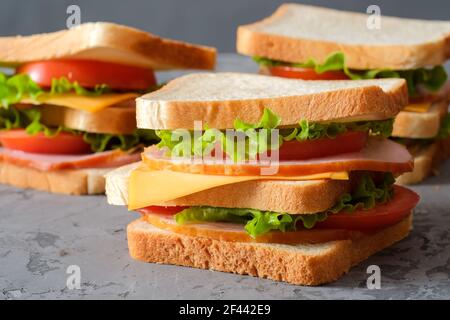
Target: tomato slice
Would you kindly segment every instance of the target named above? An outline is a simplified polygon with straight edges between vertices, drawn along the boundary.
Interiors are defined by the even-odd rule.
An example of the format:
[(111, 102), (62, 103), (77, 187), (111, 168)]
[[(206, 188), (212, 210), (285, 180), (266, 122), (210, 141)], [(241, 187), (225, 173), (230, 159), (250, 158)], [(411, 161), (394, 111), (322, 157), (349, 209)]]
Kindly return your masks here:
[(24, 129), (13, 129), (15, 130), (4, 131), (0, 131), (0, 142), (5, 148), (9, 149), (18, 150), (31, 153), (58, 154), (81, 154), (90, 153), (91, 151), (90, 145), (84, 141), (82, 136), (65, 132), (61, 132), (54, 136), (50, 137), (45, 136), (42, 132), (32, 135), (28, 134)]
[(170, 215), (174, 215), (179, 212), (183, 211), (183, 210), (189, 208), (186, 206), (149, 206), (138, 210), (140, 211), (138, 212), (145, 214), (150, 213), (157, 214)]
[(281, 161), (286, 160), (302, 160), (329, 156), (351, 152), (356, 152), (361, 150), (366, 144), (368, 136), (367, 132), (352, 131), (354, 132), (349, 132), (339, 135), (334, 138), (325, 138), (314, 140), (296, 141), (298, 140), (284, 142), (279, 150), (279, 157)]
[(47, 88), (51, 88), (52, 79), (58, 79), (65, 76), (71, 82), (77, 81), (82, 86), (86, 88), (93, 88), (98, 85), (104, 84), (108, 85), (111, 89), (120, 90), (145, 90), (156, 85), (156, 79), (153, 70), (146, 68), (125, 65), (108, 62), (95, 61), (91, 60), (51, 60), (47, 61), (32, 62), (21, 65), (16, 71), (19, 73), (24, 73), (29, 75), (33, 81), (37, 83), (42, 87)]
[(350, 78), (342, 71), (329, 71), (321, 73), (315, 73), (314, 69), (308, 68), (303, 68), (287, 66), (274, 66), (268, 68), (270, 75), (287, 78), (299, 79), (308, 80), (347, 80)]
[(336, 229), (343, 228), (349, 230), (371, 230), (384, 228), (400, 221), (409, 215), (412, 209), (416, 206), (420, 199), (418, 195), (413, 191), (403, 187), (395, 185), (394, 188), (394, 197), (387, 203), (378, 205), (371, 209), (365, 210), (361, 210), (351, 213), (341, 212), (337, 214), (330, 214), (326, 220), (317, 224), (315, 228)]

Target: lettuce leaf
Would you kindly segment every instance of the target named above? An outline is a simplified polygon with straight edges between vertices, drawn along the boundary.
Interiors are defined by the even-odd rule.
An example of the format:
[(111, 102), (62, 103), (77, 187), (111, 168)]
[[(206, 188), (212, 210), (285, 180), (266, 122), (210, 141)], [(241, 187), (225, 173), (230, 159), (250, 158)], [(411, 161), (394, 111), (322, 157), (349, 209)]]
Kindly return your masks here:
[(52, 79), (50, 94), (61, 94), (69, 92), (74, 92), (79, 95), (90, 96), (99, 96), (112, 90), (105, 84), (97, 84), (93, 90), (88, 90), (79, 85), (77, 81), (71, 83), (66, 77), (62, 77), (58, 79)]
[(59, 94), (69, 92), (74, 92), (79, 95), (92, 96), (98, 96), (110, 91), (109, 87), (103, 84), (99, 84), (92, 90), (88, 90), (79, 85), (77, 82), (71, 82), (66, 78), (52, 79), (51, 90), (47, 92), (43, 89), (26, 74), (18, 74), (10, 76), (0, 72), (0, 102), (3, 107), (6, 108), (10, 105), (20, 102), (23, 98), (28, 97), (34, 100), (37, 100), (39, 96), (45, 92), (52, 94)]
[(437, 139), (447, 139), (450, 135), (450, 113), (447, 113), (447, 114), (441, 124), (437, 137)]
[(238, 130), (242, 130), (244, 131), (250, 129), (273, 129), (277, 128), (280, 124), (281, 123), (281, 119), (277, 114), (273, 113), (270, 109), (266, 108), (264, 108), (263, 114), (260, 119), (258, 123), (254, 124), (248, 123), (246, 123), (239, 119), (234, 120), (234, 129)]
[(303, 228), (309, 229), (313, 228), (317, 222), (325, 221), (329, 214), (350, 214), (359, 209), (368, 209), (372, 208), (377, 204), (384, 203), (390, 200), (393, 195), (393, 186), (395, 179), (391, 173), (385, 173), (381, 182), (377, 185), (368, 173), (364, 173), (352, 193), (344, 194), (334, 206), (325, 212), (310, 214), (292, 215), (287, 213), (283, 213), (253, 209), (230, 208), (208, 207), (191, 207), (183, 210), (175, 215), (175, 219), (178, 224), (209, 222), (228, 222), (245, 224), (245, 229), (250, 236), (254, 238), (270, 231), (292, 231), (297, 230), (300, 223)]
[[(191, 139), (180, 141), (172, 138), (177, 136), (177, 131), (163, 130), (156, 131), (157, 135), (161, 140), (157, 146), (160, 148), (166, 147), (171, 155), (182, 157), (201, 156), (210, 155), (215, 146), (219, 144), (221, 148), (229, 157), (235, 161), (239, 161), (245, 159), (255, 159), (258, 153), (262, 153), (268, 150), (275, 150), (281, 147), (284, 141), (290, 141), (296, 139), (297, 141), (312, 140), (323, 138), (334, 138), (338, 135), (350, 131), (365, 131), (374, 136), (390, 137), (393, 127), (393, 119), (372, 121), (364, 121), (344, 123), (316, 123), (305, 120), (301, 120), (296, 128), (288, 129), (279, 129), (279, 141), (272, 141), (271, 137), (274, 129), (277, 129), (281, 122), (281, 118), (269, 109), (265, 107), (262, 117), (257, 123), (251, 124), (238, 119), (234, 120), (234, 130), (245, 138), (245, 152), (243, 155), (237, 148), (236, 143), (234, 149), (230, 150), (227, 149), (227, 144), (231, 143), (225, 132), (215, 129), (206, 128), (202, 135), (195, 142), (193, 132), (191, 132)], [(260, 133), (258, 137), (256, 135), (256, 129)], [(262, 134), (265, 131), (266, 135)]]
[(91, 133), (75, 130), (60, 126), (55, 128), (42, 124), (40, 120), (41, 114), (37, 108), (17, 108), (10, 106), (7, 108), (0, 108), (0, 130), (7, 130), (23, 128), (28, 134), (33, 135), (42, 132), (49, 137), (55, 136), (60, 132), (69, 132), (76, 135), (82, 135), (84, 141), (90, 144), (92, 152), (100, 152), (108, 150), (119, 149), (126, 151), (143, 144), (146, 145), (156, 142), (158, 139), (153, 130), (137, 129), (133, 134), (123, 135), (104, 134), (96, 133)]
[(304, 68), (312, 68), (318, 74), (330, 71), (343, 71), (351, 80), (360, 80), (380, 78), (402, 78), (406, 80), (410, 96), (416, 96), (418, 86), (422, 85), (431, 91), (436, 91), (440, 89), (447, 80), (447, 74), (443, 66), (436, 66), (430, 69), (422, 68), (407, 70), (400, 70), (378, 69), (359, 71), (361, 70), (350, 70), (345, 63), (345, 55), (341, 52), (336, 52), (329, 55), (322, 64), (318, 63), (313, 59), (309, 59), (306, 63), (290, 63), (259, 57), (252, 58), (259, 64), (270, 67), (277, 66), (290, 66)]
[(154, 130), (144, 129), (138, 129), (132, 134), (123, 135), (113, 134), (107, 134), (95, 133), (81, 132), (83, 135), (83, 140), (87, 143), (91, 145), (91, 150), (94, 152), (102, 152), (102, 151), (118, 149), (125, 151), (132, 149), (140, 145), (147, 145), (155, 143), (160, 139), (155, 135)]
[(358, 209), (368, 209), (372, 208), (377, 204), (385, 203), (391, 199), (393, 195), (393, 191), (392, 187), (395, 182), (395, 179), (391, 173), (384, 173), (382, 182), (377, 186), (369, 174), (364, 174), (361, 178), (358, 184), (351, 194), (348, 193), (343, 195), (336, 204), (336, 205), (329, 210), (329, 212), (335, 214), (343, 211), (349, 213), (351, 213)]
[(28, 96), (36, 100), (38, 96), (44, 92), (29, 76), (25, 74), (21, 74), (10, 76), (8, 76), (0, 72), (0, 101), (3, 107), (7, 107), (12, 104), (19, 102), (24, 96)]

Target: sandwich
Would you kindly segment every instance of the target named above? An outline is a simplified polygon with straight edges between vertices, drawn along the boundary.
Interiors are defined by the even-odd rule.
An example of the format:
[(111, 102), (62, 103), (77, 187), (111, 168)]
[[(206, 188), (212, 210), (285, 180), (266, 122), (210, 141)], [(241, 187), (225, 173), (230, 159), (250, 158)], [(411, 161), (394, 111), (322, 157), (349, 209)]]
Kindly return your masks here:
[(113, 168), (139, 160), (143, 146), (155, 143), (158, 139), (152, 130), (136, 130), (135, 98), (158, 87), (154, 70), (180, 69), (212, 69), (215, 63), (216, 49), (162, 38), (143, 31), (111, 23), (98, 22), (83, 24), (74, 28), (46, 34), (0, 38), (0, 96), (0, 183), (58, 193), (78, 195), (104, 193), (104, 174)]
[(198, 73), (176, 78), (160, 89), (137, 99), (137, 128), (154, 130), (161, 140), (158, 144), (146, 148), (142, 154), (142, 161), (113, 170), (106, 177), (106, 193), (109, 204), (125, 206), (140, 213), (141, 217), (127, 225), (127, 236), (130, 255), (135, 259), (147, 262), (179, 265), (255, 276), (302, 285), (317, 285), (337, 280), (354, 265), (407, 236), (412, 225), (412, 211), (420, 199), (418, 195), (409, 189), (394, 184), (395, 177), (413, 169), (413, 158), (404, 146), (388, 139), (391, 134), (394, 118), (407, 102), (407, 88), (405, 79), (378, 79), (362, 81), (306, 81), (240, 73)]
[(355, 80), (383, 78), (404, 78), (407, 82), (409, 94), (409, 104), (399, 113), (394, 124), (392, 139), (404, 144), (414, 156), (415, 167), (413, 172), (400, 176), (398, 181), (403, 184), (410, 184), (419, 182), (431, 174), (439, 163), (450, 156), (450, 138), (450, 118), (448, 114), (448, 104), (450, 97), (450, 85), (443, 65), (450, 56), (450, 22), (418, 20), (381, 16), (377, 27), (373, 16), (360, 13), (348, 12), (297, 4), (282, 4), (272, 16), (252, 24), (240, 26), (237, 32), (237, 52), (253, 57), (260, 67), (261, 73), (275, 76), (308, 80), (334, 80), (351, 79)]

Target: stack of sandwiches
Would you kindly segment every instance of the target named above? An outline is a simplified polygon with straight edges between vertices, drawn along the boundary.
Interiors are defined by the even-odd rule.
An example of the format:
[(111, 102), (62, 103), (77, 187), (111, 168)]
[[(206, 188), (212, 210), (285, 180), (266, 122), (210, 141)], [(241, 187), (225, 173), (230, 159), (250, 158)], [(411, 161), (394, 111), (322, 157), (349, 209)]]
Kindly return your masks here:
[(237, 51), (242, 54), (252, 56), (259, 63), (261, 73), (282, 77), (310, 80), (332, 80), (351, 79), (356, 80), (380, 78), (404, 78), (407, 82), (409, 97), (409, 103), (397, 116), (392, 134), (393, 139), (407, 146), (414, 156), (415, 170), (399, 177), (398, 181), (403, 184), (418, 183), (429, 175), (439, 162), (450, 156), (450, 118), (448, 114), (448, 102), (450, 98), (450, 85), (446, 83), (447, 75), (442, 65), (450, 56), (450, 22), (417, 20), (381, 16), (378, 25), (371, 22), (374, 17), (365, 14), (341, 11), (297, 4), (283, 4), (272, 16), (255, 23), (238, 27), (237, 36)]
[(216, 53), (215, 49), (162, 38), (136, 29), (110, 23), (86, 23), (72, 29), (46, 34), (0, 38), (0, 63), (3, 68), (0, 77), (0, 183), (66, 194), (95, 194), (104, 192), (104, 174), (113, 168), (139, 160), (143, 147), (159, 140), (152, 130), (136, 130), (135, 98), (159, 87), (153, 70), (182, 69), (214, 69)]
[(142, 217), (128, 225), (127, 234), (130, 253), (133, 258), (147, 262), (171, 264), (250, 275), (304, 285), (316, 285), (336, 280), (356, 264), (407, 236), (411, 227), (412, 211), (420, 199), (413, 191), (394, 184), (396, 176), (412, 170), (414, 161), (406, 147), (388, 139), (393, 130), (393, 119), (408, 102), (408, 89), (405, 79), (378, 79), (359, 81), (307, 81), (266, 76), (232, 73), (200, 73), (175, 79), (162, 88), (137, 99), (137, 125), (139, 129), (154, 130), (161, 141), (143, 152), (141, 162), (121, 167), (107, 174), (106, 187), (108, 202), (114, 205), (123, 205), (140, 213)]

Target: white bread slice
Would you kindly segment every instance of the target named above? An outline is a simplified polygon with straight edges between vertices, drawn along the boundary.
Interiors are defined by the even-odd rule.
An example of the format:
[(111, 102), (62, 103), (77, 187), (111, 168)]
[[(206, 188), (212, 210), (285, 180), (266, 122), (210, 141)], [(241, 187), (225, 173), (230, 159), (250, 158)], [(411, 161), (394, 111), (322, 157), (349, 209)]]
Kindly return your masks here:
[(326, 8), (295, 4), (282, 4), (272, 16), (255, 23), (238, 27), (237, 35), (237, 51), (243, 55), (260, 56), (276, 60), (295, 63), (305, 62), (311, 58), (322, 63), (330, 53), (339, 51), (345, 54), (347, 67), (355, 69), (370, 69), (385, 68), (398, 70), (405, 69), (410, 69), (443, 64), (450, 56), (450, 21), (432, 21), (396, 18), (382, 15), (380, 29), (367, 28), (369, 14), (340, 11)]
[(0, 37), (0, 63), (10, 65), (16, 65), (32, 61), (56, 59), (86, 59), (104, 61), (151, 68), (155, 70), (176, 69), (214, 69), (216, 54), (216, 49), (210, 47), (195, 45), (179, 41), (161, 38), (153, 34), (136, 29), (112, 23), (102, 22), (85, 23), (71, 29), (48, 33), (28, 36)]
[(375, 253), (399, 241), (407, 236), (412, 227), (412, 215), (397, 224), (370, 235), (366, 235), (356, 240), (335, 241), (321, 244), (299, 245), (290, 245), (259, 243), (227, 242), (199, 237), (185, 236), (157, 228), (141, 219), (135, 220), (127, 226), (127, 233), (129, 251), (132, 258), (147, 262), (178, 265), (241, 274), (245, 274), (300, 285), (317, 285), (334, 281), (349, 271), (351, 267), (359, 263)]
[(382, 79), (355, 81), (351, 80), (335, 81), (306, 81), (280, 78), (254, 74), (226, 73), (199, 73), (183, 76), (171, 81), (161, 89), (137, 98), (137, 124), (138, 128), (159, 129), (194, 129), (194, 121), (202, 121), (212, 128), (222, 129), (233, 128), (234, 119), (238, 119), (257, 124), (266, 106), (282, 118), (281, 125), (297, 125), (299, 120), (304, 119), (311, 121), (347, 121), (384, 119), (393, 117), (407, 104), (408, 94), (404, 79)]
[(448, 138), (443, 140), (439, 140), (432, 144), (422, 148), (416, 152), (413, 152), (414, 160), (414, 168), (412, 172), (405, 173), (396, 178), (396, 183), (403, 185), (407, 185), (416, 184), (421, 182), (429, 176), (433, 174), (438, 174), (438, 168), (441, 163), (449, 158), (450, 158), (450, 138)]
[[(350, 181), (326, 180), (294, 181), (268, 180), (257, 180), (238, 183), (217, 187), (155, 205), (170, 206), (206, 206), (236, 208), (249, 208), (279, 212), (285, 212), (294, 214), (323, 212), (335, 205), (339, 198), (350, 189)], [(128, 205), (128, 182), (131, 171), (141, 164), (135, 163), (121, 167), (110, 172), (106, 176), (106, 192), (108, 203), (115, 205)]]
[(438, 133), (443, 119), (448, 112), (449, 103), (446, 101), (441, 101), (433, 104), (428, 111), (423, 113), (417, 112), (401, 111), (396, 117), (394, 123), (392, 135), (393, 137), (412, 138), (434, 138)]
[(32, 168), (15, 165), (0, 160), (0, 183), (22, 188), (27, 188), (56, 193), (71, 195), (101, 194), (105, 192), (105, 180), (104, 175), (113, 169), (84, 169), (72, 170), (40, 171)]
[(60, 106), (48, 105), (41, 105), (36, 107), (41, 111), (41, 122), (49, 126), (64, 126), (68, 128), (94, 133), (117, 134), (130, 134), (136, 131), (136, 119), (135, 104), (134, 100), (129, 100), (96, 112), (89, 112)]

